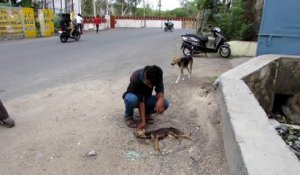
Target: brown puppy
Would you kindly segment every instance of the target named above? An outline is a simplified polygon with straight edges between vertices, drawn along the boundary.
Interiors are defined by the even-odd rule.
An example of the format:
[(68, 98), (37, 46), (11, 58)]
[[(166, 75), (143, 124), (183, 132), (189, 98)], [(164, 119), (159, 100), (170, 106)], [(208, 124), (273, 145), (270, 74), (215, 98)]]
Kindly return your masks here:
[(135, 135), (136, 137), (146, 139), (151, 139), (154, 146), (155, 151), (161, 152), (160, 151), (160, 149), (159, 140), (163, 139), (169, 136), (170, 135), (177, 139), (178, 139), (180, 145), (181, 141), (182, 137), (183, 138), (187, 139), (192, 140), (191, 137), (191, 132), (189, 136), (184, 134), (183, 132), (178, 129), (171, 127), (168, 128), (161, 128), (153, 131), (149, 131), (145, 132), (145, 131), (136, 132)]
[(182, 80), (184, 80), (184, 75), (183, 70), (186, 69), (187, 69), (188, 73), (188, 76), (190, 79), (192, 72), (193, 59), (192, 56), (185, 56), (183, 57), (175, 57), (171, 60), (171, 64), (173, 67), (176, 63), (179, 67), (179, 71), (180, 70), (179, 74), (175, 83), (177, 84), (180, 78), (182, 77)]

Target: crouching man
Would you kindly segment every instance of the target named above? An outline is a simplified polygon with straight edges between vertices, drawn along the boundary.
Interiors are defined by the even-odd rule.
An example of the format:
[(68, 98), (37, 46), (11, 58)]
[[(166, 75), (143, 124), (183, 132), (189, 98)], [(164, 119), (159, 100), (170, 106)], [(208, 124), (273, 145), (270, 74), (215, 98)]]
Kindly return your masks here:
[[(155, 65), (151, 66), (147, 66), (141, 69), (137, 70), (133, 72), (130, 78), (130, 82), (128, 86), (127, 90), (123, 95), (125, 106), (125, 120), (128, 127), (134, 128), (138, 128), (138, 130), (143, 130), (147, 124), (153, 124), (154, 122), (153, 118), (150, 115), (156, 113), (160, 114), (164, 112), (168, 107), (169, 103), (164, 97), (163, 70), (162, 72), (161, 68)], [(134, 108), (138, 108), (141, 119), (141, 122), (138, 124), (133, 118)], [(154, 89), (157, 95), (152, 95), (153, 89)]]
[(14, 120), (9, 117), (8, 113), (3, 104), (1, 100), (0, 101), (0, 124), (4, 126), (9, 128), (14, 126), (15, 124)]

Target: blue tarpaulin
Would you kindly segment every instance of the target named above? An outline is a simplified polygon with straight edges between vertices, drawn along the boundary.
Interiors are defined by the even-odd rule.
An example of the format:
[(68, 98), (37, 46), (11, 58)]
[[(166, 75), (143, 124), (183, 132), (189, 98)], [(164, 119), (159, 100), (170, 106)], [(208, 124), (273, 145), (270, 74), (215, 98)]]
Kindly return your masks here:
[(258, 41), (257, 51), (257, 55), (270, 54), (281, 54), (296, 55), (300, 55), (300, 0), (265, 0), (264, 3), (263, 13), (261, 23)]

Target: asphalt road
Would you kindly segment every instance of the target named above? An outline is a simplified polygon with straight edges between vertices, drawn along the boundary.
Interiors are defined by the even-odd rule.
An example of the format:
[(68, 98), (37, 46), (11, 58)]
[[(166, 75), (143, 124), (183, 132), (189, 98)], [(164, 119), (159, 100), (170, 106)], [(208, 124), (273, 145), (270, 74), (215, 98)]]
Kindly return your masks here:
[[(134, 69), (142, 67), (148, 64), (156, 64), (164, 68), (169, 66), (170, 58), (175, 55), (181, 55), (180, 45), (181, 41), (180, 35), (189, 32), (195, 32), (192, 30), (176, 30), (173, 32), (165, 32), (161, 29), (117, 29), (115, 30), (103, 31), (98, 34), (92, 32), (84, 33), (78, 42), (71, 40), (66, 43), (61, 43), (58, 37), (43, 38), (14, 41), (0, 41), (0, 95), (3, 100), (7, 100), (34, 93), (43, 89), (57, 86), (67, 83), (73, 83), (85, 80), (104, 79), (102, 80), (113, 79), (117, 79), (124, 76), (128, 76)], [(164, 74), (169, 74), (166, 70)]]

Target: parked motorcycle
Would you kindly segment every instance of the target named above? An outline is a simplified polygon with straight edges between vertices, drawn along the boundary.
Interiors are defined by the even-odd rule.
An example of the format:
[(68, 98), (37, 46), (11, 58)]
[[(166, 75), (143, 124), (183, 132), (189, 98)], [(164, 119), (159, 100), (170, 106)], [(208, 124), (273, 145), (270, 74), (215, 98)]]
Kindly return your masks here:
[(73, 30), (72, 34), (70, 34), (71, 30), (69, 29), (64, 30), (61, 28), (59, 29), (60, 37), (61, 42), (63, 43), (67, 42), (69, 38), (71, 39), (75, 39), (77, 41), (80, 39), (81, 35), (81, 34), (77, 25), (74, 25), (74, 32)]
[(181, 48), (183, 52), (184, 55), (191, 55), (203, 53), (207, 56), (206, 53), (215, 53), (219, 52), (220, 56), (224, 58), (228, 58), (231, 54), (231, 51), (230, 46), (227, 42), (225, 38), (221, 35), (221, 30), (219, 27), (215, 27), (210, 31), (213, 33), (214, 41), (214, 47), (212, 48), (207, 47), (208, 40), (208, 36), (201, 36), (193, 34), (189, 34), (181, 35), (182, 37), (183, 42)]
[(172, 32), (174, 31), (174, 24), (171, 22), (165, 22), (164, 25), (165, 25), (164, 30), (166, 33), (168, 30)]

